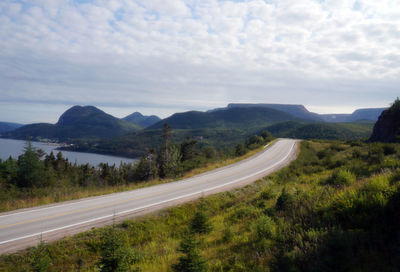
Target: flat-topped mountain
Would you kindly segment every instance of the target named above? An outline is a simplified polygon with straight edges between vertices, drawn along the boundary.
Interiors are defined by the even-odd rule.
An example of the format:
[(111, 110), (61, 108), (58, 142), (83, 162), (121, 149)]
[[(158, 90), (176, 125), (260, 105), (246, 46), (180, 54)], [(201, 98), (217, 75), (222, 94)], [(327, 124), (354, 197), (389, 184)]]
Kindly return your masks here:
[(384, 111), (382, 113), (377, 121), (374, 126), (373, 132), (369, 140), (373, 142), (400, 142), (400, 100), (397, 98), (395, 102), (393, 103), (391, 107)]
[(249, 129), (285, 121), (298, 119), (287, 113), (275, 109), (260, 107), (233, 107), (214, 111), (205, 112), (193, 111), (185, 112), (181, 113), (177, 113), (147, 128), (150, 129), (161, 129), (164, 123), (168, 123), (173, 129), (187, 129), (210, 128), (238, 128)]
[(69, 139), (83, 138), (100, 139), (114, 137), (139, 129), (138, 126), (112, 116), (93, 106), (74, 106), (62, 114), (56, 124), (40, 123), (23, 126), (13, 131), (9, 132), (4, 135), (5, 137), (21, 139), (26, 139), (26, 137), (55, 139), (62, 141)]
[(122, 119), (130, 123), (141, 126), (142, 127), (148, 127), (160, 121), (161, 119), (157, 116), (153, 115), (149, 116), (145, 116), (143, 115), (139, 112), (135, 112), (131, 114)]
[(322, 121), (322, 119), (318, 114), (308, 111), (303, 105), (281, 104), (269, 104), (263, 103), (257, 104), (235, 103), (230, 103), (227, 107), (228, 109), (233, 108), (268, 108), (278, 110), (289, 114), (293, 116), (294, 117), (301, 119), (317, 121)]
[(359, 109), (355, 110), (352, 114), (322, 114), (320, 115), (322, 119), (326, 122), (345, 122), (366, 121), (371, 121), (376, 122), (383, 111), (387, 109), (388, 108), (366, 108), (364, 109)]

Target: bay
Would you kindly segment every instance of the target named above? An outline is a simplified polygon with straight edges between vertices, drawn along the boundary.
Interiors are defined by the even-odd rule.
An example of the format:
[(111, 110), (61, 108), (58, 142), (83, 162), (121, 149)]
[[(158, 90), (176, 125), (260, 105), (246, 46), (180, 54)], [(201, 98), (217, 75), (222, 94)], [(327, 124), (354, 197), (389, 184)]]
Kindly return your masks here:
[[(50, 144), (38, 142), (32, 142), (32, 145), (36, 148), (44, 150), (49, 155), (51, 151), (55, 155), (60, 151), (65, 159), (66, 158), (72, 163), (76, 163), (80, 165), (88, 163), (93, 166), (97, 166), (101, 163), (107, 163), (110, 165), (114, 165), (119, 166), (121, 162), (126, 163), (133, 163), (137, 161), (137, 159), (126, 158), (122, 157), (113, 156), (90, 153), (77, 152), (63, 151), (55, 150), (60, 146), (56, 144)], [(4, 160), (8, 159), (10, 156), (16, 159), (24, 152), (24, 148), (27, 142), (22, 140), (6, 139), (0, 138), (0, 158)]]

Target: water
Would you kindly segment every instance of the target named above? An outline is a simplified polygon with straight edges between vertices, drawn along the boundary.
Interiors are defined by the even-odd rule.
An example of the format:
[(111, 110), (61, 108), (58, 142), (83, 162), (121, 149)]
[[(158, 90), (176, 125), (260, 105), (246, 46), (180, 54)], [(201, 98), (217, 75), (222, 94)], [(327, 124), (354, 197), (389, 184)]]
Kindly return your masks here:
[[(65, 151), (61, 151), (63, 157), (68, 159), (70, 163), (75, 163), (75, 162), (79, 165), (88, 163), (93, 166), (97, 166), (101, 163), (107, 163), (110, 165), (114, 165), (119, 166), (121, 162), (126, 163), (133, 163), (137, 161), (136, 159), (132, 159), (128, 158), (105, 155), (91, 153), (75, 152)], [(19, 155), (23, 153), (26, 142), (21, 140), (5, 139), (0, 138), (0, 158), (4, 160), (8, 159), (10, 156), (17, 159)], [(59, 151), (55, 149), (59, 146), (58, 145), (42, 143), (38, 142), (32, 142), (32, 145), (36, 148), (44, 150), (48, 155), (52, 150), (55, 156)]]

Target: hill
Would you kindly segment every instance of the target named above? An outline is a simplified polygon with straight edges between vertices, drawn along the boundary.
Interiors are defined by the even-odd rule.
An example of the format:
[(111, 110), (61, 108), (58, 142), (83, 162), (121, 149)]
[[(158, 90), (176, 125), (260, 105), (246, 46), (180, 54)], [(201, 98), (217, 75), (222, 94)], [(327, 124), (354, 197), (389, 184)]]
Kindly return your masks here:
[(275, 124), (266, 128), (270, 133), (277, 137), (283, 137), (303, 139), (318, 139), (341, 140), (351, 140), (364, 138), (368, 138), (372, 130), (373, 122), (353, 123), (302, 123), (290, 121), (291, 122), (286, 122)]
[(321, 117), (318, 114), (310, 112), (302, 105), (280, 104), (267, 104), (263, 103), (257, 104), (233, 103), (230, 103), (227, 107), (228, 109), (235, 108), (268, 108), (278, 110), (289, 114), (296, 118), (307, 120), (318, 121), (323, 121)]
[(116, 118), (108, 114), (93, 106), (74, 106), (62, 114), (56, 124), (40, 123), (23, 126), (13, 131), (4, 134), (4, 136), (9, 138), (24, 139), (31, 137), (34, 139), (44, 138), (62, 141), (81, 138), (96, 139), (101, 139), (114, 137), (137, 130), (138, 126)]
[(324, 122), (333, 122), (335, 123), (340, 122), (353, 122), (363, 120), (367, 120), (377, 122), (378, 118), (383, 111), (387, 109), (388, 108), (367, 108), (363, 109), (359, 109), (355, 110), (352, 114), (322, 114), (320, 115)]
[(14, 130), (24, 125), (22, 125), (22, 124), (6, 122), (0, 122), (0, 133), (2, 133)]
[(378, 120), (374, 126), (373, 132), (370, 138), (370, 141), (375, 142), (400, 142), (400, 100), (397, 98), (396, 100), (390, 108), (382, 112)]
[(181, 113), (177, 113), (149, 127), (148, 129), (161, 129), (164, 123), (168, 123), (173, 129), (199, 129), (208, 128), (231, 129), (244, 129), (249, 130), (255, 128), (260, 127), (279, 122), (292, 120), (296, 120), (298, 119), (289, 114), (278, 110), (260, 107), (243, 108), (240, 107), (236, 108), (229, 108), (215, 111), (207, 112), (192, 111)]
[(149, 116), (145, 116), (138, 112), (135, 112), (123, 118), (123, 120), (133, 124), (138, 125), (145, 128), (150, 126), (160, 121), (161, 119), (157, 116), (153, 115)]

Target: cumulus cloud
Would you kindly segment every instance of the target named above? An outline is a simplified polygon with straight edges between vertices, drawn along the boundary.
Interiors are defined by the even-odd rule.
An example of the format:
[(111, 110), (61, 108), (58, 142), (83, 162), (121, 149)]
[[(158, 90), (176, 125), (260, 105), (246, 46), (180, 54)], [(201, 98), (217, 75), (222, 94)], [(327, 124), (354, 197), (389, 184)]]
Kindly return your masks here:
[[(25, 122), (43, 121), (42, 104), (58, 105), (54, 110), (77, 104), (91, 104), (111, 110), (113, 114), (120, 115), (139, 109), (145, 113), (165, 116), (174, 112), (195, 109), (202, 110), (221, 106), (230, 102), (257, 102), (298, 103), (312, 106), (316, 109), (339, 109), (388, 105), (398, 94), (400, 67), (400, 5), (398, 1), (348, 0), (246, 0), (242, 1), (194, 0), (134, 0), (43, 0), (29, 1), (5, 0), (0, 3), (0, 114), (4, 120)], [(12, 106), (28, 113), (29, 120), (11, 113)], [(46, 119), (54, 122), (60, 112), (55, 112)]]

